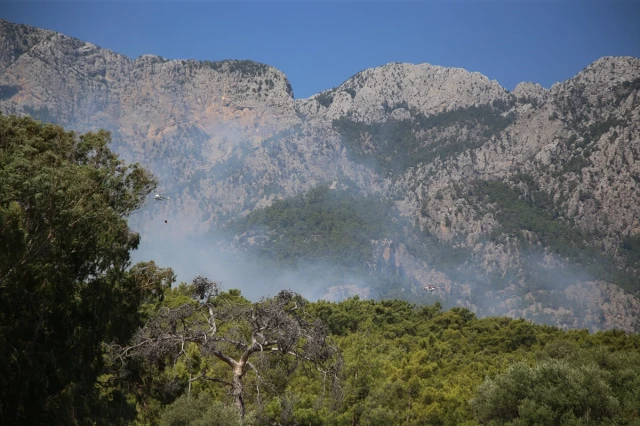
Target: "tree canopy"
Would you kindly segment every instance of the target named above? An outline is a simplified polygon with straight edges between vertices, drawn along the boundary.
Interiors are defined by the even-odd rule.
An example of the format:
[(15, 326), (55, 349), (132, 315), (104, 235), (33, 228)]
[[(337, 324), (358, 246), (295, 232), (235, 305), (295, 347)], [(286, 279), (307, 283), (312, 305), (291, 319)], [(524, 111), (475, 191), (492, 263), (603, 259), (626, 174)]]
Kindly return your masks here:
[(130, 251), (137, 248), (140, 237), (129, 229), (126, 216), (139, 207), (156, 184), (155, 177), (138, 165), (126, 165), (109, 149), (110, 135), (106, 130), (79, 135), (52, 124), (43, 124), (30, 118), (0, 116), (0, 349), (0, 424), (75, 424), (97, 401), (95, 381), (101, 369), (101, 344), (106, 341), (127, 341), (141, 321), (139, 306), (144, 298), (162, 295), (162, 286), (170, 285), (172, 274), (154, 274), (155, 280), (141, 282), (140, 275), (143, 265), (131, 271)]
[[(128, 357), (138, 357), (157, 365), (166, 365), (168, 360), (174, 363), (179, 358), (184, 357), (189, 366), (188, 388), (195, 380), (208, 380), (228, 386), (240, 417), (244, 420), (245, 412), (243, 379), (249, 371), (253, 371), (259, 379), (261, 372), (252, 361), (257, 359), (263, 363), (273, 356), (291, 356), (297, 361), (309, 362), (318, 367), (326, 363), (334, 357), (336, 351), (327, 339), (327, 332), (324, 324), (306, 313), (305, 306), (308, 302), (298, 294), (284, 289), (274, 297), (252, 303), (240, 296), (238, 291), (219, 294), (219, 284), (199, 275), (190, 286), (182, 285), (178, 292), (191, 297), (175, 307), (172, 301), (161, 306), (134, 338), (130, 346), (119, 348), (118, 358), (126, 362)], [(198, 368), (197, 361), (201, 356), (207, 356), (221, 364), (218, 368)], [(228, 375), (216, 370), (227, 370)]]

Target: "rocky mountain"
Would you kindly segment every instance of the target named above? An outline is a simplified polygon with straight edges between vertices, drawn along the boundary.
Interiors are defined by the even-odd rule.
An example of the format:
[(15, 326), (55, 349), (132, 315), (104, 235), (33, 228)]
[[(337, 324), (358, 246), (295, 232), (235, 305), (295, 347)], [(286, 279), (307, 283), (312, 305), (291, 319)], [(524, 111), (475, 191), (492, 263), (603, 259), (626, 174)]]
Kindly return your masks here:
[(402, 297), (413, 301), (465, 306), (480, 315), (520, 316), (568, 328), (640, 330), (640, 57), (603, 57), (569, 79), (546, 89), (534, 83), (521, 83), (511, 92), (478, 73), (426, 64), (393, 63), (359, 72), (339, 86), (305, 99), (296, 99), (285, 74), (266, 64), (234, 60), (216, 61), (170, 60), (149, 54), (133, 59), (58, 33), (0, 20), (0, 111), (5, 114), (26, 114), (82, 132), (104, 128), (111, 131), (115, 148), (127, 161), (139, 161), (153, 170), (161, 180), (160, 191), (171, 195), (171, 202), (150, 205), (131, 218), (134, 228), (153, 241), (162, 223), (161, 239), (195, 237), (212, 240), (227, 252), (247, 254), (264, 260), (264, 270), (313, 264), (324, 278), (318, 297)]

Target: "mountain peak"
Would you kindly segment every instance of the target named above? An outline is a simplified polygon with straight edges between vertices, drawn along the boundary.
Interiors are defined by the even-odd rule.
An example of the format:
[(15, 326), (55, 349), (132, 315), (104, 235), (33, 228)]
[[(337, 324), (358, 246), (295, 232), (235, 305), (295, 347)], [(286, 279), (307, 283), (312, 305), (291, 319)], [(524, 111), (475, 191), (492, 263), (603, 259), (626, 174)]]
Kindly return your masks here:
[(560, 87), (571, 86), (575, 84), (608, 87), (612, 87), (628, 81), (632, 81), (640, 78), (640, 58), (625, 56), (606, 56), (598, 59), (587, 66), (570, 79), (564, 82), (557, 83), (552, 86), (552, 90), (556, 90)]
[(513, 89), (512, 94), (518, 98), (524, 98), (541, 100), (548, 94), (548, 90), (541, 85), (537, 83), (531, 82), (521, 82)]
[[(509, 92), (496, 82), (477, 72), (470, 72), (460, 68), (453, 68), (427, 64), (389, 63), (381, 66), (366, 69), (356, 74), (337, 87), (298, 101), (296, 105), (301, 113), (310, 118), (325, 119), (332, 120), (346, 114), (355, 120), (369, 122), (385, 119), (395, 110), (401, 109), (405, 110), (414, 109), (426, 115), (482, 104), (487, 104), (497, 99), (506, 99)], [(401, 111), (395, 115), (400, 117), (405, 113)]]

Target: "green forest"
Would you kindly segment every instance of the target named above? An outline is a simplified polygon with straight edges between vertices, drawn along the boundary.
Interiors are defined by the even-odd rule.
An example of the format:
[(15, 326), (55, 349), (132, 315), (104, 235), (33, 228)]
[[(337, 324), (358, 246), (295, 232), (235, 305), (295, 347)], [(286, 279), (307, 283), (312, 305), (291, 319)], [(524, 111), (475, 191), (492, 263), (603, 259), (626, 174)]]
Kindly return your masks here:
[(264, 228), (270, 238), (260, 246), (256, 254), (270, 258), (284, 264), (294, 265), (298, 262), (312, 257), (341, 266), (362, 266), (373, 254), (371, 241), (391, 236), (391, 205), (389, 201), (358, 195), (353, 190), (331, 189), (327, 186), (318, 186), (307, 192), (282, 200), (278, 200), (268, 207), (254, 210), (246, 216), (232, 221), (227, 228), (234, 233), (239, 233), (254, 229)]
[[(140, 208), (159, 181), (138, 164), (125, 164), (110, 148), (110, 133), (102, 131), (79, 134), (26, 117), (0, 116), (0, 425), (429, 425), (640, 425), (640, 336), (615, 330), (591, 333), (586, 330), (566, 330), (505, 317), (478, 318), (468, 310), (457, 307), (446, 310), (439, 304), (421, 305), (401, 300), (364, 300), (354, 297), (341, 302), (309, 301), (285, 288), (275, 296), (251, 302), (236, 289), (225, 289), (212, 277), (196, 276), (191, 283), (178, 283), (170, 265), (158, 265), (152, 261), (133, 264), (130, 257), (141, 237), (128, 226), (127, 217)], [(360, 261), (369, 255), (367, 242), (348, 237), (349, 229), (384, 236), (389, 230), (380, 225), (389, 207), (374, 198), (356, 198), (321, 188), (283, 203), (282, 208), (259, 211), (245, 219), (250, 225), (264, 225), (286, 237), (288, 222), (301, 223), (300, 215), (320, 200), (327, 210), (315, 208), (288, 241), (303, 253), (310, 245), (296, 236), (313, 232), (320, 247), (344, 240), (345, 263)], [(285, 250), (273, 242), (274, 256), (284, 256)], [(491, 198), (492, 187), (478, 192)], [(638, 242), (627, 241), (630, 251)]]

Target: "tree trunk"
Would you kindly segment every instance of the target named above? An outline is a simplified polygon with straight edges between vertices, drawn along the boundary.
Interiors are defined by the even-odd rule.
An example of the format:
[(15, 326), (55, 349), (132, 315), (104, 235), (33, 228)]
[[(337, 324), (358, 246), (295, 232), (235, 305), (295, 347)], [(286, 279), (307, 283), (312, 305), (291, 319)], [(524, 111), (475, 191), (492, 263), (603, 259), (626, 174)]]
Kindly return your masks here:
[(232, 393), (234, 398), (234, 402), (239, 414), (240, 414), (241, 421), (244, 421), (245, 411), (243, 397), (243, 387), (241, 379), (242, 379), (242, 369), (234, 368), (234, 374), (232, 384)]

